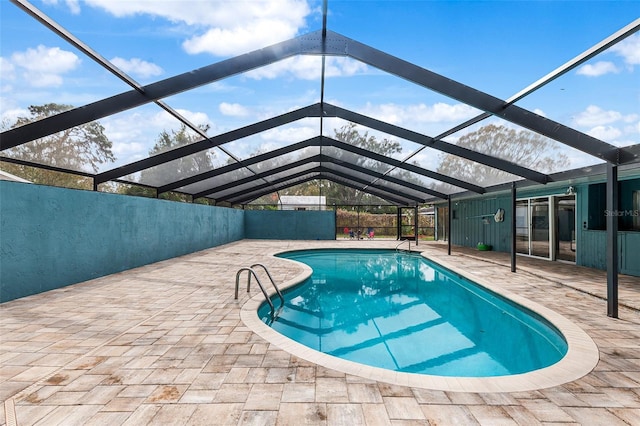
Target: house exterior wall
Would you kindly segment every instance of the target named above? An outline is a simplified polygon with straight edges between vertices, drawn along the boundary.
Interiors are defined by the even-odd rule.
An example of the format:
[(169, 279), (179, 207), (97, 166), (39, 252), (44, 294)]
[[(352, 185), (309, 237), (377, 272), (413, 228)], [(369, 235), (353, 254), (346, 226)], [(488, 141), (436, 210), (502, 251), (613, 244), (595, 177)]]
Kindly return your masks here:
[[(470, 247), (476, 247), (479, 242), (493, 246), (493, 250), (506, 252), (510, 251), (510, 196), (502, 195), (488, 198), (481, 198), (462, 200), (452, 202), (452, 227), (451, 240), (452, 244)], [(493, 217), (499, 207), (505, 210), (504, 220), (496, 223)]]
[(280, 205), (279, 203), (280, 210), (323, 210), (323, 211), (327, 209), (325, 196), (284, 196), (284, 195), (280, 197)]
[[(504, 252), (511, 252), (511, 195), (509, 191), (452, 200), (451, 242), (455, 245), (474, 247), (480, 242), (493, 246), (493, 250)], [(594, 207), (594, 199), (597, 195), (590, 186), (605, 183), (605, 178), (601, 176), (584, 178), (581, 182), (562, 182), (524, 188), (517, 191), (517, 199), (562, 195), (571, 184), (576, 190), (576, 265), (606, 270), (606, 229), (593, 229), (595, 222), (600, 221), (605, 214), (604, 208)], [(619, 273), (640, 276), (640, 231), (625, 230), (622, 226), (618, 236), (619, 258)], [(632, 191), (640, 190), (640, 177), (636, 174), (620, 178), (621, 201), (620, 210), (628, 213), (620, 220), (627, 228), (632, 220), (633, 214), (639, 214), (633, 210), (634, 206), (630, 203)], [(505, 210), (504, 221), (497, 224), (492, 217), (499, 207)], [(446, 203), (439, 203), (436, 208), (446, 208)], [(482, 220), (482, 215), (488, 215), (488, 223)]]
[[(604, 208), (594, 208), (592, 199), (594, 191), (589, 191), (589, 184), (603, 183), (604, 180), (577, 185), (578, 194), (577, 203), (578, 212), (582, 213), (578, 218), (576, 225), (577, 226), (578, 246), (576, 264), (599, 269), (606, 269), (606, 229), (593, 229), (593, 221), (601, 221), (603, 217), (597, 218), (593, 215), (605, 216)], [(634, 212), (629, 195), (633, 191), (640, 190), (640, 178), (620, 180), (620, 193), (627, 195), (621, 199), (620, 211), (623, 215), (621, 219), (621, 229), (618, 234), (619, 269), (621, 273), (631, 275), (640, 276), (640, 232), (624, 230), (633, 219), (633, 214), (639, 214), (640, 212)]]

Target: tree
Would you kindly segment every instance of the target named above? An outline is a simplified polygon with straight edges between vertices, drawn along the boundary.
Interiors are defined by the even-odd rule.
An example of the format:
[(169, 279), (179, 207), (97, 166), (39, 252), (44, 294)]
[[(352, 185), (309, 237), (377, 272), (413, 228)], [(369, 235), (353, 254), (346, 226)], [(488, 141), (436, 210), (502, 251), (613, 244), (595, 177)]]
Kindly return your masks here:
[[(463, 147), (495, 157), (544, 173), (556, 172), (569, 166), (569, 159), (553, 141), (539, 134), (524, 130), (516, 130), (500, 125), (491, 124), (465, 135), (458, 140), (457, 145)], [(465, 159), (451, 154), (443, 154), (437, 172), (471, 183), (485, 187), (513, 180), (513, 176), (506, 172)], [(446, 193), (451, 191), (452, 186), (440, 183), (433, 187)]]
[[(141, 171), (139, 182), (146, 185), (159, 186), (178, 181), (213, 169), (213, 160), (215, 156), (214, 151), (208, 150), (189, 155), (152, 168)], [(154, 146), (149, 152), (151, 156), (199, 141), (201, 137), (197, 134), (190, 132), (183, 123), (178, 131), (173, 130), (169, 132), (165, 130), (161, 132)], [(149, 188), (135, 187), (126, 188), (125, 193), (130, 195), (149, 196), (155, 196), (155, 191)], [(160, 198), (169, 199), (177, 201), (187, 201), (184, 195), (173, 193), (160, 194)], [(209, 125), (199, 127), (206, 133), (209, 129)]]
[[(312, 181), (289, 188), (280, 192), (284, 195), (322, 195), (326, 196), (328, 204), (366, 204), (377, 205), (386, 203), (378, 197), (351, 187), (327, 180), (322, 180), (322, 182)], [(338, 129), (334, 129), (335, 139), (357, 147), (371, 151), (384, 156), (390, 156), (402, 152), (402, 147), (399, 142), (386, 139), (379, 140), (374, 136), (370, 136), (367, 131), (362, 135), (357, 129), (355, 123), (349, 123)], [(339, 160), (343, 159), (348, 163), (354, 163), (359, 166), (382, 173), (386, 171), (387, 166), (375, 160), (365, 157), (357, 157), (351, 153), (340, 150), (333, 155)], [(350, 155), (356, 157), (347, 159)]]
[[(112, 151), (112, 144), (104, 133), (104, 127), (98, 122), (92, 122), (58, 132), (15, 147), (5, 151), (4, 155), (8, 157), (70, 170), (94, 173), (98, 171), (101, 164), (112, 162), (116, 159)], [(7, 171), (35, 183), (76, 188), (92, 188), (92, 181), (77, 175), (55, 172), (38, 168), (9, 163), (4, 163), (2, 167)], [(50, 103), (45, 105), (28, 107), (29, 116), (18, 118), (12, 127), (18, 127), (72, 109), (71, 105)]]

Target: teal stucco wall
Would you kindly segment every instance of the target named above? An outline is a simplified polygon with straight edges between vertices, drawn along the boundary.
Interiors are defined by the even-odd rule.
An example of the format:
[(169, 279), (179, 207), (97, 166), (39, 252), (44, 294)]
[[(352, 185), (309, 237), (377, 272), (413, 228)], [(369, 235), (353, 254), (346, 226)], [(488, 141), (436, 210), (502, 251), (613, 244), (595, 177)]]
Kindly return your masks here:
[(174, 202), (113, 194), (68, 189), (4, 181), (0, 181), (0, 301), (5, 301), (53, 289), (234, 241), (244, 238), (244, 212), (240, 210)]
[(330, 240), (335, 239), (335, 215), (334, 211), (296, 211), (290, 210), (268, 211), (255, 211), (247, 210), (245, 213), (245, 237), (252, 239), (274, 239), (297, 240)]

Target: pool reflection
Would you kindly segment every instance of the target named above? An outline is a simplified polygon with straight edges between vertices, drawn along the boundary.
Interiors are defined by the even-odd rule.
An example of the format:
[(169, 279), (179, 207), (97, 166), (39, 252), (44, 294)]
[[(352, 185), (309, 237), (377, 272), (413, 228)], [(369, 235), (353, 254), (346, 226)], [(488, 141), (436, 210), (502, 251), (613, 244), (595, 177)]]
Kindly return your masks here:
[[(565, 340), (543, 320), (506, 300), (450, 273), (420, 257), (382, 250), (318, 250), (288, 253), (282, 256), (308, 264), (315, 272), (307, 281), (284, 292), (286, 303), (271, 326), (280, 333), (321, 352), (369, 365), (400, 371), (449, 376), (496, 376), (530, 371), (556, 363), (566, 352)], [(260, 316), (269, 316), (263, 306)]]

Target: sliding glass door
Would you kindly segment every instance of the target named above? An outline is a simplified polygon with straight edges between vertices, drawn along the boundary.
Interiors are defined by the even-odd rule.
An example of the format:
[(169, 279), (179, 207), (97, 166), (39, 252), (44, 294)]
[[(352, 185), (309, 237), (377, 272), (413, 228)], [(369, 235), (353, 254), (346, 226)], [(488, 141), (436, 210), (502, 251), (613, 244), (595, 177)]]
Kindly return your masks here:
[(550, 214), (548, 197), (538, 198), (529, 200), (530, 202), (531, 231), (530, 235), (531, 245), (531, 255), (539, 257), (550, 258), (550, 223), (549, 218)]
[(516, 253), (556, 260), (575, 261), (575, 195), (540, 197), (520, 200), (516, 200)]
[(530, 248), (529, 237), (530, 233), (529, 206), (529, 200), (516, 200), (516, 252), (522, 254), (530, 255)]
[(555, 197), (555, 213), (556, 221), (555, 256), (557, 260), (561, 260), (575, 262), (576, 256), (575, 223), (576, 225), (575, 212), (576, 200), (574, 195), (563, 196)]

